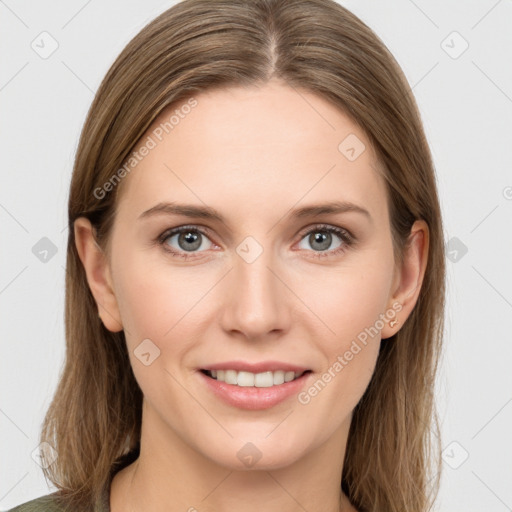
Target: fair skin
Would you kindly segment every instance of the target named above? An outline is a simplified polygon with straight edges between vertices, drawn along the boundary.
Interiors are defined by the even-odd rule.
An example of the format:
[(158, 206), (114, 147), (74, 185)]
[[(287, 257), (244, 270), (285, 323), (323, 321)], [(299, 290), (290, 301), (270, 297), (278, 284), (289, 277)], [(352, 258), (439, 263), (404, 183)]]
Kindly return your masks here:
[[(198, 104), (124, 179), (107, 257), (95, 246), (90, 223), (82, 217), (75, 222), (76, 245), (105, 328), (115, 332), (124, 329), (133, 371), (144, 395), (140, 457), (113, 477), (110, 500), (112, 512), (227, 511), (337, 512), (354, 510), (339, 488), (352, 412), (371, 380), (381, 341), (395, 334), (411, 312), (417, 300), (426, 265), (429, 230), (423, 221), (415, 222), (402, 266), (394, 261), (385, 185), (367, 137), (347, 116), (320, 97), (273, 80), (263, 87), (218, 89), (195, 95)], [(386, 321), (380, 330), (308, 404), (300, 403), (295, 395), (268, 409), (245, 410), (219, 400), (204, 384), (200, 369), (209, 364), (234, 360), (254, 362), (269, 360), (285, 361), (310, 368), (305, 390), (318, 380), (365, 328), (372, 325), (395, 304), (401, 305), (395, 326)], [(141, 214), (159, 203), (172, 201), (215, 208), (225, 221), (161, 214), (139, 219)], [(311, 217), (292, 217), (293, 209), (334, 201), (349, 201), (368, 211), (368, 215), (355, 211), (317, 214)], [(163, 246), (153, 241), (166, 230), (187, 224), (207, 231), (199, 248), (187, 251), (187, 240), (180, 242), (177, 235), (166, 238)], [(326, 250), (314, 239), (315, 233), (327, 233), (316, 224), (346, 228), (357, 240), (336, 254), (335, 250), (346, 243), (333, 232)], [(341, 141), (353, 132), (367, 148), (352, 162), (337, 149)], [(250, 264), (235, 251), (248, 235), (258, 242), (264, 251)], [(146, 367), (133, 352), (147, 338), (160, 349), (160, 356)], [(249, 468), (236, 453), (249, 442), (256, 446), (262, 457)], [(169, 254), (164, 246), (191, 255), (188, 260)]]

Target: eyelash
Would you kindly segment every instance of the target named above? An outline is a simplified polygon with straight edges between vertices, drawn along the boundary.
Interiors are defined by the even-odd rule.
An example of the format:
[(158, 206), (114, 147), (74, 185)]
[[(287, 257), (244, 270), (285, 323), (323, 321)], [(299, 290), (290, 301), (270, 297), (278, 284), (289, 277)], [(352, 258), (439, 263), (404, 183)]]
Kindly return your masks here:
[[(301, 233), (300, 241), (306, 236), (313, 233), (322, 232), (334, 233), (344, 242), (337, 248), (326, 251), (309, 251), (314, 253), (314, 257), (321, 258), (335, 256), (353, 246), (356, 241), (356, 237), (346, 229), (324, 224), (319, 224), (305, 232)], [(167, 230), (157, 237), (158, 244), (162, 246), (163, 250), (169, 253), (174, 257), (178, 257), (186, 260), (195, 258), (194, 252), (188, 253), (184, 252), (180, 252), (170, 248), (165, 242), (174, 235), (186, 232), (192, 232), (199, 233), (203, 236), (209, 238), (207, 229), (199, 229), (197, 226), (191, 225), (180, 226), (180, 227)]]

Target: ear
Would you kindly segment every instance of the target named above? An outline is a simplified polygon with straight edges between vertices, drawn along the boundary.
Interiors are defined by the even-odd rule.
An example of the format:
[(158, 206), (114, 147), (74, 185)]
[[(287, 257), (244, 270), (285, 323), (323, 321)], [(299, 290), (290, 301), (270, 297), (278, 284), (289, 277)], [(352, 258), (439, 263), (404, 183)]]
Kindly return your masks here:
[(95, 237), (95, 231), (88, 219), (84, 217), (79, 217), (74, 223), (74, 230), (75, 242), (78, 253), (85, 270), (88, 283), (92, 294), (97, 304), (100, 318), (107, 329), (112, 332), (120, 332), (123, 328), (119, 310), (112, 283), (111, 273), (108, 259), (97, 243)]
[(403, 263), (395, 269), (392, 288), (392, 293), (387, 306), (387, 311), (394, 311), (395, 315), (387, 322), (381, 332), (381, 338), (384, 339), (388, 338), (395, 334), (403, 325), (411, 313), (418, 299), (422, 284), (427, 264), (429, 244), (429, 231), (427, 223), (423, 220), (416, 220), (413, 225), (404, 250)]

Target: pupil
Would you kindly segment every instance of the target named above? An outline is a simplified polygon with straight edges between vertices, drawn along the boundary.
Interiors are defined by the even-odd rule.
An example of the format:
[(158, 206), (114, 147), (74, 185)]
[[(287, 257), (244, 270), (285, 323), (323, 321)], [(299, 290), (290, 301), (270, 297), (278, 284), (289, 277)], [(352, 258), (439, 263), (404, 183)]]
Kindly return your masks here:
[(320, 243), (320, 245), (319, 250), (323, 250), (327, 249), (330, 245), (332, 236), (330, 233), (324, 232), (318, 232), (313, 235), (310, 235), (313, 237), (313, 241), (310, 241), (313, 248), (314, 248), (314, 243)]
[[(181, 233), (179, 237), (178, 242), (181, 248), (185, 250), (192, 250), (196, 249), (200, 247), (201, 243), (199, 239), (199, 235), (197, 233), (189, 232), (184, 232), (186, 233)], [(188, 246), (186, 244), (184, 248), (180, 242), (186, 242)]]

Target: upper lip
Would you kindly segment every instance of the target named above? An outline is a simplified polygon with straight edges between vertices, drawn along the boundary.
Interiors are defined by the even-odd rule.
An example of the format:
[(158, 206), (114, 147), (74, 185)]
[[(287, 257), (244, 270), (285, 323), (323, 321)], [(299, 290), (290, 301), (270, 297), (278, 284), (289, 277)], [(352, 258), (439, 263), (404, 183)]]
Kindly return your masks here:
[(228, 361), (214, 364), (203, 367), (200, 369), (207, 370), (226, 370), (230, 369), (238, 371), (245, 371), (253, 373), (260, 373), (268, 371), (277, 371), (281, 370), (286, 371), (292, 371), (297, 373), (301, 373), (309, 370), (309, 368), (284, 362), (274, 361), (264, 361), (253, 363), (241, 361)]

